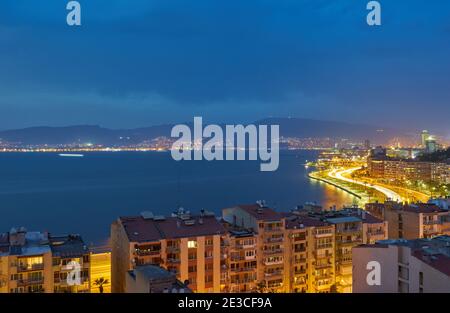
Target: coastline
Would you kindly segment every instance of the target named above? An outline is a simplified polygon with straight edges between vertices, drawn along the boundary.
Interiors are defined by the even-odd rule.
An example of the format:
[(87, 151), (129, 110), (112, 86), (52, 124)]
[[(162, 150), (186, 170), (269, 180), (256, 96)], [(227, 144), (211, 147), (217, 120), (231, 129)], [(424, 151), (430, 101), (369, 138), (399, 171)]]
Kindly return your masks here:
[(307, 174), (308, 178), (315, 180), (320, 181), (333, 186), (344, 191), (353, 196), (357, 197), (358, 199), (362, 199), (362, 196), (344, 187), (330, 181), (329, 180), (313, 176), (312, 173), (309, 173)]

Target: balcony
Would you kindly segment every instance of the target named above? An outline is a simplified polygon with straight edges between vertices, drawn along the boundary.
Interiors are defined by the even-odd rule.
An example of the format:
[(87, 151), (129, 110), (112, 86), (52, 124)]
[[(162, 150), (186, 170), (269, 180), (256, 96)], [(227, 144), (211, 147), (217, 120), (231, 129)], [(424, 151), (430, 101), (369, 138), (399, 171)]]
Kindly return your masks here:
[(340, 245), (346, 245), (344, 246), (354, 245), (358, 245), (362, 243), (362, 239), (357, 239), (353, 240), (336, 240), (336, 243)]
[(166, 250), (167, 250), (168, 253), (179, 253), (180, 251), (180, 247), (178, 246), (167, 246)]
[(316, 249), (328, 249), (333, 247), (333, 244), (331, 243), (326, 243), (328, 244), (324, 244), (316, 245)]
[(266, 238), (265, 242), (268, 243), (278, 243), (283, 241), (284, 239), (283, 237), (279, 237), (275, 238), (269, 237), (270, 238)]
[(337, 230), (337, 233), (356, 233), (361, 232), (361, 228), (345, 228)]
[(423, 225), (437, 225), (442, 224), (441, 221), (437, 220), (429, 220), (427, 221), (423, 221)]
[(272, 265), (276, 265), (283, 264), (284, 262), (283, 260), (279, 260), (269, 261), (265, 260), (264, 262), (263, 260), (264, 265), (268, 266)]
[(385, 235), (385, 231), (383, 230), (379, 230), (375, 231), (370, 231), (368, 232), (369, 236), (380, 236)]
[(427, 229), (423, 229), (423, 234), (426, 235), (436, 235), (440, 233), (437, 229), (429, 228)]
[(304, 279), (300, 279), (302, 280), (296, 280), (292, 283), (296, 286), (306, 285), (306, 280)]
[(339, 268), (339, 274), (342, 275), (351, 275), (352, 273), (352, 268), (351, 263), (349, 264), (342, 264)]
[(301, 275), (306, 274), (306, 269), (298, 269), (300, 270), (295, 270), (294, 273), (294, 275)]
[(297, 258), (299, 259), (294, 259), (293, 262), (295, 264), (306, 263), (306, 258)]
[(264, 227), (264, 232), (267, 233), (272, 233), (281, 232), (284, 230), (280, 227), (272, 227), (270, 228), (266, 227), (265, 229)]
[(278, 271), (274, 272), (268, 272), (264, 273), (264, 276), (267, 278), (278, 278), (282, 276), (283, 274), (283, 272), (281, 271)]
[(315, 267), (316, 269), (320, 269), (331, 268), (332, 266), (332, 264), (330, 263), (318, 263), (320, 264), (316, 264)]
[(299, 253), (306, 252), (306, 247), (297, 247), (299, 248), (294, 248), (294, 252), (293, 250), (294, 253)]
[[(236, 241), (234, 245), (235, 248), (238, 249), (251, 249), (256, 247), (256, 242), (252, 242), (252, 241), (241, 243), (243, 242)], [(232, 244), (231, 246), (233, 246)]]
[(342, 258), (341, 258), (337, 261), (341, 264), (344, 265), (348, 265), (350, 264), (351, 266), (352, 262), (352, 257), (344, 257)]
[(44, 282), (44, 278), (42, 277), (40, 278), (36, 278), (22, 279), (17, 281), (18, 286), (23, 286), (37, 284), (43, 284)]
[(267, 287), (270, 288), (279, 288), (283, 286), (283, 282), (281, 281), (268, 281), (267, 283)]
[[(255, 283), (256, 279), (252, 278), (249, 278), (245, 279), (240, 279), (232, 280), (231, 283), (232, 284), (236, 285), (243, 284)], [(236, 287), (238, 286), (233, 286)]]
[(331, 284), (332, 286), (332, 282), (331, 280), (329, 281), (322, 281), (320, 285), (318, 285), (314, 286), (316, 292), (321, 293), (319, 292), (329, 291)]
[(254, 267), (246, 267), (244, 268), (231, 268), (230, 270), (235, 273), (240, 272), (238, 273), (243, 272), (251, 272), (256, 270), (256, 268)]
[[(315, 278), (316, 281), (325, 281), (330, 280), (334, 277), (333, 276), (330, 272), (329, 274), (324, 274), (316, 275)], [(330, 281), (329, 283), (331, 283)]]
[(230, 261), (235, 262), (244, 261), (245, 259), (245, 257), (243, 256), (231, 256), (230, 259)]
[(43, 263), (37, 264), (25, 264), (21, 263), (23, 264), (18, 264), (17, 268), (18, 272), (29, 271), (37, 271), (42, 270), (44, 269), (44, 265)]
[(320, 238), (329, 237), (333, 235), (333, 234), (330, 230), (330, 232), (321, 233), (317, 233), (315, 234), (315, 238)]
[(136, 254), (139, 256), (156, 256), (160, 255), (160, 251), (158, 250), (153, 251), (149, 250), (136, 250)]
[(264, 255), (268, 255), (281, 254), (283, 253), (283, 249), (274, 249), (272, 250), (264, 250)]

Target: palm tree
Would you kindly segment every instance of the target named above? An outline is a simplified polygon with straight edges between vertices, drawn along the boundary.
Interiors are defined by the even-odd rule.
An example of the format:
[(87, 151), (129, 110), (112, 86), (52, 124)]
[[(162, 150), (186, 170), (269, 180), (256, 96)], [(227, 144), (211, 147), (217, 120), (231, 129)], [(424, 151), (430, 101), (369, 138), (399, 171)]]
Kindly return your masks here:
[(105, 277), (101, 277), (99, 278), (94, 281), (94, 285), (99, 287), (100, 294), (101, 293), (103, 293), (103, 285), (108, 284), (109, 282), (109, 280), (104, 278)]

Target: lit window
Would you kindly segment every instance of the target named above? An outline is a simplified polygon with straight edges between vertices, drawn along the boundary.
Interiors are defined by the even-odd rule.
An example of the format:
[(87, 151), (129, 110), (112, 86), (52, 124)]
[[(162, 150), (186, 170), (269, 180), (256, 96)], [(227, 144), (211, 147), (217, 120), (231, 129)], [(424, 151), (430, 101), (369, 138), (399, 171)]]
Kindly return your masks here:
[(197, 241), (193, 240), (189, 240), (188, 243), (188, 248), (197, 248)]

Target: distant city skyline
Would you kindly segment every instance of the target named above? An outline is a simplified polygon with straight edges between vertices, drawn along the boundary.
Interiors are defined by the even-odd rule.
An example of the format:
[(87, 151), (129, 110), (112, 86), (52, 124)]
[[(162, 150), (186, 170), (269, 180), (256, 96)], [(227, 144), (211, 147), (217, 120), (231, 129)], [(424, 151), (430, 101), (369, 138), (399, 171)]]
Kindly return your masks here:
[(383, 25), (369, 28), (366, 23), (366, 0), (306, 1), (268, 1), (257, 3), (234, 1), (213, 2), (202, 0), (188, 3), (178, 0), (134, 1), (116, 0), (105, 3), (99, 0), (81, 1), (83, 21), (82, 27), (71, 28), (65, 24), (66, 1), (34, 1), (16, 0), (0, 2), (0, 129), (14, 129), (33, 126), (58, 126), (92, 124), (110, 128), (130, 128), (193, 120), (193, 116), (201, 116), (213, 122), (249, 122), (270, 116), (297, 117), (360, 123), (385, 127), (424, 129), (450, 136), (448, 121), (450, 114), (450, 74), (450, 3), (433, 3), (423, 0), (397, 1), (382, 1)]

